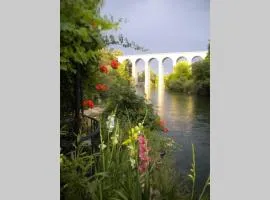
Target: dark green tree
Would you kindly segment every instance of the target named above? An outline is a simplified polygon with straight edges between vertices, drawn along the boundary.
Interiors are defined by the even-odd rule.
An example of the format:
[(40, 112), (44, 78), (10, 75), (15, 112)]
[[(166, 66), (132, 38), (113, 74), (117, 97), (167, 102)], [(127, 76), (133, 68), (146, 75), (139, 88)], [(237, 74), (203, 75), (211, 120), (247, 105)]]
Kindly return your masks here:
[(205, 59), (199, 62), (192, 64), (192, 75), (194, 83), (194, 88), (196, 93), (202, 95), (210, 95), (210, 43), (208, 46), (208, 51), (207, 55)]

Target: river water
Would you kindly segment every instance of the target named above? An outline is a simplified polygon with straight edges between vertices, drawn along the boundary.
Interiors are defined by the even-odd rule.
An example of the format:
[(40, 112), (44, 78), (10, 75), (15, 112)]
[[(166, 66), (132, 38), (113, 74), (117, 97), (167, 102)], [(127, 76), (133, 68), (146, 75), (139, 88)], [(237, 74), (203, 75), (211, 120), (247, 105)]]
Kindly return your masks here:
[[(179, 170), (180, 174), (185, 176), (188, 174), (192, 161), (192, 148), (191, 144), (193, 143), (195, 147), (197, 180), (199, 185), (202, 186), (209, 175), (210, 169), (210, 98), (201, 96), (191, 96), (168, 91), (163, 88), (152, 88), (148, 90), (148, 98), (161, 118), (164, 119), (167, 128), (169, 129), (168, 136), (173, 137), (177, 143), (181, 145), (181, 150), (177, 151), (175, 157), (176, 168)], [(137, 87), (136, 90), (139, 95), (144, 95), (144, 88)]]

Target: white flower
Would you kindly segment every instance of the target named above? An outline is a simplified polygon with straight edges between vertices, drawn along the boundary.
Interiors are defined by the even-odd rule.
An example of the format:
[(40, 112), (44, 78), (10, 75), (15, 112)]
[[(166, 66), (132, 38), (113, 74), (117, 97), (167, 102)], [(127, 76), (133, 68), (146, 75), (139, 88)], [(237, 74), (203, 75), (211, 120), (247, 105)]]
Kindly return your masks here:
[(173, 146), (174, 145), (170, 142), (168, 142), (167, 145), (169, 147)]
[(103, 150), (107, 147), (104, 143), (103, 143), (99, 145), (99, 148)]
[(130, 159), (131, 167), (134, 168), (135, 168), (135, 163), (136, 163), (135, 159), (131, 158)]
[(113, 132), (112, 131), (115, 125), (115, 115), (114, 114), (109, 116), (108, 115), (108, 119), (106, 123), (107, 127), (109, 130), (109, 132)]

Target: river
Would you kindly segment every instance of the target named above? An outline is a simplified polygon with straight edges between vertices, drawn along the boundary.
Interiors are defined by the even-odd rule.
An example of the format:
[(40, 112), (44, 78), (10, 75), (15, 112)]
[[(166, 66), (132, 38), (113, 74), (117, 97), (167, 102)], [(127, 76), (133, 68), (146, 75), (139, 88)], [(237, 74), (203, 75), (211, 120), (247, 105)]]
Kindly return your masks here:
[[(181, 145), (181, 150), (177, 151), (175, 157), (176, 168), (179, 170), (180, 174), (186, 176), (191, 166), (192, 160), (192, 149), (191, 144), (193, 143), (195, 147), (196, 157), (196, 172), (198, 184), (202, 187), (210, 172), (210, 98), (208, 97), (186, 95), (168, 91), (165, 89), (159, 88), (150, 88), (148, 94), (148, 98), (161, 118), (165, 121), (167, 129), (169, 129), (168, 136), (173, 136), (177, 143)], [(144, 88), (137, 87), (136, 90), (139, 95), (144, 95)]]

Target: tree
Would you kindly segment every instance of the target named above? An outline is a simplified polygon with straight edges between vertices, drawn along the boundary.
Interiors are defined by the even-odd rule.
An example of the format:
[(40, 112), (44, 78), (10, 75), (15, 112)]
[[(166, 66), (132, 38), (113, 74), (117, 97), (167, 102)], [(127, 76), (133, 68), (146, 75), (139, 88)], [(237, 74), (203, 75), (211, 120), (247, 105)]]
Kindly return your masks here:
[(83, 92), (89, 85), (92, 86), (91, 82), (94, 74), (98, 69), (99, 61), (99, 50), (105, 46), (105, 43), (102, 38), (102, 31), (109, 30), (118, 26), (118, 23), (114, 23), (100, 16), (100, 8), (103, 2), (100, 0), (86, 0), (82, 1), (66, 0), (60, 0), (60, 66), (61, 108), (61, 116), (63, 117), (71, 113), (74, 117), (74, 131), (78, 133), (80, 126), (80, 112), (82, 109)]
[(180, 80), (180, 79), (184, 81), (190, 80), (192, 75), (190, 65), (186, 62), (178, 62), (174, 67), (174, 71), (170, 74), (165, 77), (165, 84), (167, 81), (167, 83), (171, 81), (173, 81)]
[(98, 80), (98, 76), (99, 66), (113, 58), (121, 52), (117, 51), (113, 52), (105, 52), (104, 48), (111, 44), (115, 44), (133, 48), (140, 50), (145, 50), (145, 49), (123, 37), (123, 35), (119, 35), (118, 38), (112, 35), (103, 34), (104, 32), (113, 29), (117, 29), (122, 20), (114, 21), (113, 18), (102, 17), (100, 13), (100, 9), (103, 3), (103, 0), (61, 0), (60, 3), (60, 70), (60, 81), (61, 119), (66, 116), (74, 116), (76, 120), (76, 132), (78, 132), (80, 113), (83, 109), (81, 103), (84, 97), (92, 97), (94, 94), (93, 88), (95, 88), (95, 84)]
[(194, 84), (195, 92), (198, 94), (205, 95), (209, 95), (210, 93), (210, 43), (208, 46), (208, 50), (206, 58), (202, 61), (195, 63), (192, 64), (192, 73)]

